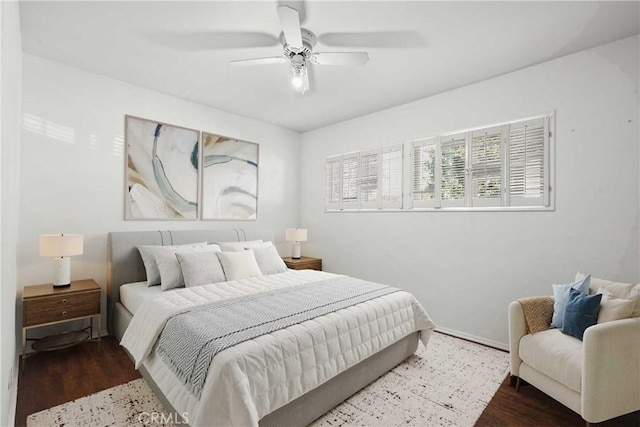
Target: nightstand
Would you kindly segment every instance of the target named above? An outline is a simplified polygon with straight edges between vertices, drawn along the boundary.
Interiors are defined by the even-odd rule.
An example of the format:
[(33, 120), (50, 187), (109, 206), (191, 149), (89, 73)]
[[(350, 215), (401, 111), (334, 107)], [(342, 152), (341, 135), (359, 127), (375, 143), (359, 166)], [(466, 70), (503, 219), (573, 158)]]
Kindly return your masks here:
[(90, 318), (90, 326), (79, 331), (73, 331), (36, 340), (32, 347), (36, 351), (54, 350), (71, 346), (79, 343), (87, 339), (93, 339), (93, 318), (96, 317), (98, 339), (100, 339), (100, 317), (101, 287), (92, 279), (72, 281), (70, 286), (64, 287), (55, 287), (51, 284), (25, 286), (23, 290), (23, 298), (22, 352), (23, 366), (27, 356), (26, 352), (27, 330), (33, 328), (81, 319)]
[(322, 259), (310, 257), (303, 256), (299, 259), (294, 259), (290, 257), (283, 257), (284, 262), (289, 269), (298, 270), (307, 269), (318, 270), (322, 271)]

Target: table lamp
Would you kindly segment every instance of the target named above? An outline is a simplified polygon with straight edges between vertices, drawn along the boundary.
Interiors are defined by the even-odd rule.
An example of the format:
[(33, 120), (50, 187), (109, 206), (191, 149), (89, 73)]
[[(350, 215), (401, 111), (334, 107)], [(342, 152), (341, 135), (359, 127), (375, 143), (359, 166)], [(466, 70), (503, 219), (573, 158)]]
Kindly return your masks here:
[(297, 228), (289, 228), (291, 229), (286, 229), (285, 240), (293, 243), (292, 259), (301, 259), (301, 249), (300, 242), (307, 241), (307, 229)]
[(79, 255), (83, 254), (83, 236), (79, 234), (48, 234), (40, 236), (40, 256), (49, 257), (54, 257), (54, 278), (53, 287), (59, 287), (70, 286), (70, 256)]

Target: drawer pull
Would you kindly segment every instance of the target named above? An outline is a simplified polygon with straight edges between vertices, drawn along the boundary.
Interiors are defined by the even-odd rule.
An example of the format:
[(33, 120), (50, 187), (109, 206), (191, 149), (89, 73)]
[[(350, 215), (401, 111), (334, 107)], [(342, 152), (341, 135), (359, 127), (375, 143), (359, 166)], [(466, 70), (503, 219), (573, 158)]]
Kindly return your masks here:
[(67, 299), (63, 299), (62, 302), (63, 303), (67, 303)]
[(67, 314), (67, 311), (63, 311), (62, 314), (64, 316), (68, 315)]

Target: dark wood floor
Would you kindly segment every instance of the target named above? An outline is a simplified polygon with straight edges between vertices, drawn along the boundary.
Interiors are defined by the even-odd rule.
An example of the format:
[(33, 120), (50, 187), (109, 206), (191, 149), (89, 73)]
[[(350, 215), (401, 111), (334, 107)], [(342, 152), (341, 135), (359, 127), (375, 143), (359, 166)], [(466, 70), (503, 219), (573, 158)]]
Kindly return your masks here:
[[(71, 348), (54, 352), (40, 353), (28, 358), (26, 368), (20, 374), (18, 385), (18, 396), (15, 426), (25, 426), (27, 415), (133, 380), (140, 377), (124, 350), (116, 343), (115, 339), (107, 337), (99, 342), (86, 342)], [(585, 426), (583, 419), (570, 410), (529, 385), (523, 386), (518, 394), (510, 385), (507, 377), (477, 422), (476, 426)], [(598, 427), (622, 426), (627, 427), (640, 427), (640, 413), (634, 413), (598, 425)]]
[(76, 346), (57, 351), (37, 353), (27, 358), (25, 368), (19, 373), (15, 426), (25, 426), (27, 415), (70, 401), (140, 378), (139, 374), (134, 368), (131, 360), (113, 337), (105, 337), (98, 341), (86, 341)]
[[(577, 414), (532, 386), (527, 384), (521, 387), (517, 394), (515, 388), (510, 386), (510, 380), (508, 375), (477, 422), (476, 426), (570, 426), (582, 427), (586, 425), (585, 421)], [(599, 427), (640, 427), (640, 411), (600, 423), (591, 425)]]

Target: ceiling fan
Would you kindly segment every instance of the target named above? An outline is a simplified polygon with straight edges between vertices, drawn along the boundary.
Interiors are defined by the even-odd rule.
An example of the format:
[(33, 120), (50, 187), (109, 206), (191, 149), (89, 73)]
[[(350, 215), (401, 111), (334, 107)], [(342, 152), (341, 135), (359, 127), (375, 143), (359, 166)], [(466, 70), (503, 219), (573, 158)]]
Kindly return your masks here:
[(307, 29), (301, 27), (299, 12), (290, 6), (282, 5), (277, 8), (279, 17), (283, 30), (279, 38), (284, 50), (284, 56), (258, 58), (230, 61), (231, 65), (257, 65), (291, 63), (292, 84), (297, 93), (304, 93), (310, 89), (309, 82), (308, 67), (309, 63), (320, 65), (365, 65), (369, 59), (368, 52), (312, 52), (317, 40), (316, 35)]

